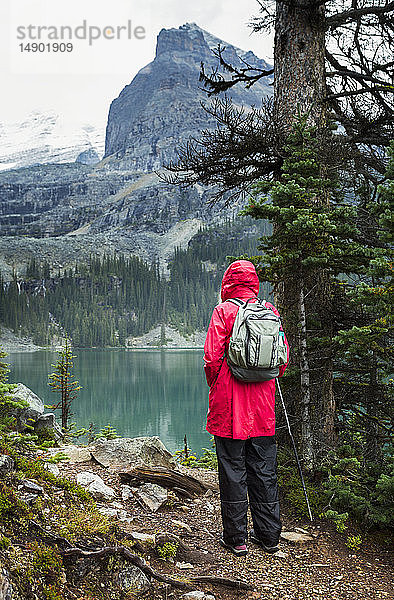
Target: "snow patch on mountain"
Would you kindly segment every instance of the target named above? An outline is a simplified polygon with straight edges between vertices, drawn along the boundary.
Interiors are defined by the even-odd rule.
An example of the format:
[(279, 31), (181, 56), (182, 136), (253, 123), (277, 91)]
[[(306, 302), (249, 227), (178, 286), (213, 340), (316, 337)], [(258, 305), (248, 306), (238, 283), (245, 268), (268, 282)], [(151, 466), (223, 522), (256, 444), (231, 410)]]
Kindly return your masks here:
[(61, 116), (52, 111), (45, 112), (34, 110), (21, 121), (17, 122), (0, 122), (0, 170), (6, 170), (31, 166), (44, 163), (63, 163), (74, 162), (81, 153), (91, 150), (96, 152), (99, 160), (104, 153), (105, 130), (88, 123), (68, 122)]

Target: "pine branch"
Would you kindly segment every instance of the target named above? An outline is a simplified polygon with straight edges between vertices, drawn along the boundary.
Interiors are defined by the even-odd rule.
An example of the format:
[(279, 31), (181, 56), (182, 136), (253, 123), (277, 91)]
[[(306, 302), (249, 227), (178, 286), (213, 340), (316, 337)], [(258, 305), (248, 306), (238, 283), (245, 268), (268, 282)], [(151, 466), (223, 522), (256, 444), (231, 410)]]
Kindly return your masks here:
[(360, 19), (365, 16), (373, 15), (381, 17), (390, 14), (394, 9), (394, 2), (392, 1), (383, 6), (374, 6), (372, 5), (368, 7), (351, 9), (326, 17), (326, 21), (327, 29), (335, 29), (344, 24)]
[(213, 50), (213, 54), (218, 58), (220, 65), (224, 71), (231, 74), (231, 79), (227, 80), (218, 72), (218, 69), (212, 69), (211, 75), (207, 75), (204, 67), (204, 63), (201, 63), (199, 81), (203, 83), (208, 90), (205, 89), (209, 97), (226, 91), (238, 83), (244, 83), (247, 89), (262, 78), (274, 74), (274, 68), (270, 69), (262, 69), (251, 65), (241, 58), (239, 59), (245, 64), (245, 68), (236, 68), (225, 60), (223, 56), (226, 47), (219, 44), (217, 49)]

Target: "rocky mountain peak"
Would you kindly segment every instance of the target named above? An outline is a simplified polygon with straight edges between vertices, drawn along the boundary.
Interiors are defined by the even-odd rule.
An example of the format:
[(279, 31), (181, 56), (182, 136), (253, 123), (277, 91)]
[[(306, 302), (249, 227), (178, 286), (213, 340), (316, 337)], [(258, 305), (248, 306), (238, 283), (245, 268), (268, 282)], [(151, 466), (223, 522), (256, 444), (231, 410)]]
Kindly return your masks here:
[[(199, 76), (202, 61), (207, 71), (217, 66), (218, 60), (211, 51), (219, 45), (226, 47), (224, 57), (234, 65), (243, 66), (246, 56), (250, 65), (265, 69), (268, 65), (251, 52), (246, 52), (217, 38), (194, 23), (186, 23), (178, 28), (162, 29), (158, 35), (155, 60), (139, 71), (130, 84), (124, 88), (116, 99), (111, 103), (106, 132), (106, 145), (105, 156), (115, 155), (122, 167), (139, 171), (150, 172), (177, 158), (177, 149), (192, 137), (198, 137), (202, 129), (216, 127), (216, 122), (203, 111), (200, 103), (208, 100), (206, 93), (201, 88)], [(272, 89), (269, 85), (270, 80), (263, 80), (247, 90), (242, 86), (233, 88), (228, 94), (236, 104), (259, 105), (263, 95), (272, 95)]]
[(200, 55), (206, 55), (209, 59), (209, 47), (203, 34), (203, 30), (193, 23), (194, 24), (186, 24), (178, 28), (164, 29), (161, 30), (158, 36), (156, 48), (156, 58), (163, 54), (168, 53), (180, 52), (183, 53), (194, 53)]

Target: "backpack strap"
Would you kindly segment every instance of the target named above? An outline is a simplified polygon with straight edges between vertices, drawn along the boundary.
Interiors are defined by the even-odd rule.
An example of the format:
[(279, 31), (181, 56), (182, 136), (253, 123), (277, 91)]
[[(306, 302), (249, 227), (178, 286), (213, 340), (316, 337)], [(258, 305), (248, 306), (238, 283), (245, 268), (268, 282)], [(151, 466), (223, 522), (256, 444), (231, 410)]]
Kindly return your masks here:
[(230, 302), (234, 304), (239, 307), (241, 307), (245, 305), (246, 303), (243, 301), (237, 298), (232, 298), (234, 299), (228, 299), (224, 302)]
[(259, 300), (259, 298), (255, 297), (251, 297), (244, 301), (238, 298), (234, 298), (228, 299), (224, 302), (230, 302), (240, 307), (242, 306), (246, 306), (251, 300), (257, 299), (258, 302)]

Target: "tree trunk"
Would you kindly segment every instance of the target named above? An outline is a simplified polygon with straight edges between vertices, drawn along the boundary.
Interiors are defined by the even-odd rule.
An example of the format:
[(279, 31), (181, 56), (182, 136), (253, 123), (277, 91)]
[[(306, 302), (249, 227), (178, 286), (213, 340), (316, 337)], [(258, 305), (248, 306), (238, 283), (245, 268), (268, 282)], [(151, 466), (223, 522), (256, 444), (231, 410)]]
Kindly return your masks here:
[[(275, 118), (285, 131), (290, 131), (294, 118), (298, 111), (302, 114), (308, 113), (309, 125), (317, 127), (317, 135), (326, 124), (325, 43), (325, 7), (313, 5), (313, 0), (303, 0), (303, 9), (292, 0), (285, 2), (277, 0), (276, 7), (274, 63), (274, 106)], [(282, 309), (285, 320), (289, 318), (290, 325), (289, 338), (300, 343), (295, 355), (300, 369), (300, 397), (293, 407), (300, 423), (301, 453), (306, 467), (313, 468), (322, 449), (333, 446), (335, 442), (335, 431), (334, 426), (335, 406), (333, 394), (333, 374), (330, 360), (326, 358), (311, 367), (307, 339), (307, 317), (310, 311), (315, 311), (317, 304), (322, 305), (322, 322), (327, 329), (321, 332), (326, 339), (331, 339), (332, 334), (330, 320), (325, 318), (330, 302), (326, 303), (330, 296), (330, 280), (324, 272), (316, 272), (316, 277), (309, 277), (298, 286), (296, 280), (277, 287), (277, 303)], [(323, 205), (328, 202), (328, 197), (325, 193), (321, 198), (315, 200)], [(294, 322), (294, 307), (298, 304), (299, 309), (298, 314), (298, 323)], [(312, 299), (309, 295), (309, 291), (317, 282), (317, 288)]]
[(313, 6), (311, 0), (303, 0), (303, 4), (307, 8), (301, 8), (294, 6), (295, 2), (284, 2), (277, 0), (276, 5), (275, 39), (274, 54), (274, 101), (276, 117), (290, 128), (298, 105), (302, 113), (310, 112), (310, 124), (320, 127), (326, 123), (326, 108), (324, 99), (326, 95), (325, 72), (325, 12), (324, 5), (319, 7)]

